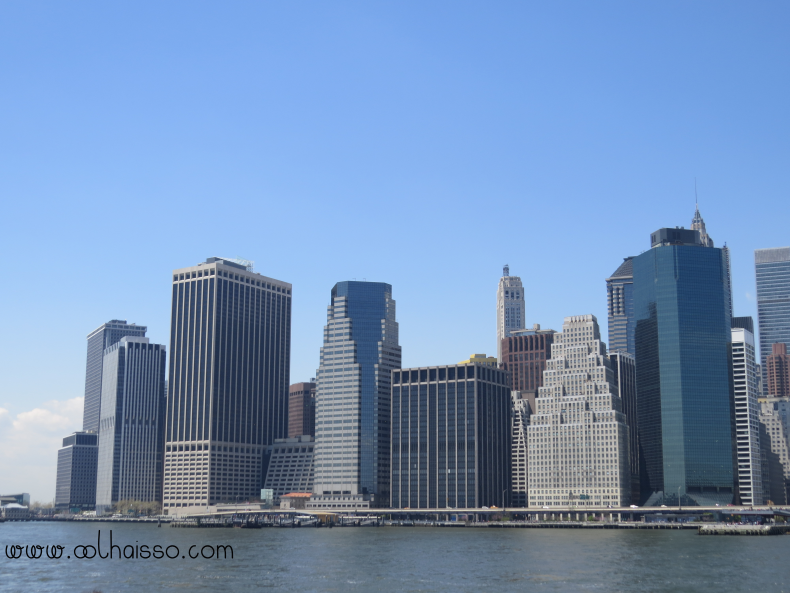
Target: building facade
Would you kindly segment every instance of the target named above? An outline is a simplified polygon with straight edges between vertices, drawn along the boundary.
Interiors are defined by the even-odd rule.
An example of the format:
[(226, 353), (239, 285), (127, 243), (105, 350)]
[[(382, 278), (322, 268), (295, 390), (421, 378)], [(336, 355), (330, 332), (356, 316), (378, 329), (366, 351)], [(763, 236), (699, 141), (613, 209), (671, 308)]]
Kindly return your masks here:
[(790, 398), (790, 356), (787, 355), (787, 346), (783, 343), (776, 343), (771, 345), (772, 351), (771, 355), (766, 357), (767, 393), (768, 397)]
[(609, 352), (624, 351), (633, 355), (635, 351), (634, 335), (635, 331), (633, 293), (633, 257), (627, 257), (611, 276), (606, 279), (607, 293)]
[(679, 497), (684, 505), (728, 504), (733, 501), (734, 469), (734, 418), (731, 369), (731, 320), (728, 307), (725, 259), (720, 249), (703, 246), (698, 231), (665, 227), (651, 234), (651, 249), (633, 259), (636, 330), (636, 370), (640, 445), (645, 459), (645, 469), (640, 479), (643, 504), (677, 505)]
[(286, 435), (289, 377), (290, 371), (291, 285), (256, 273), (233, 261), (220, 258), (210, 258), (204, 263), (173, 271), (170, 356), (165, 434), (164, 507), (169, 514), (188, 512), (189, 508), (259, 497), (265, 474), (265, 454), (267, 446)]
[(474, 508), (497, 506), (501, 508), (509, 504), (511, 443), (511, 402), (508, 377), (506, 371), (475, 364), (409, 369), (394, 371), (392, 381), (391, 508)]
[(269, 463), (263, 488), (272, 490), (274, 504), (278, 505), (284, 495), (291, 493), (312, 493), (314, 484), (314, 455), (315, 441), (313, 437), (308, 435), (275, 440), (268, 448)]
[(511, 391), (511, 506), (519, 508), (528, 507), (528, 480), (529, 476), (528, 469), (528, 431), (529, 421), (535, 401), (527, 399), (522, 392)]
[(546, 361), (551, 355), (551, 348), (555, 331), (551, 329), (541, 330), (540, 325), (535, 324), (532, 329), (512, 331), (512, 336), (502, 339), (500, 346), (500, 368), (509, 372), (511, 383), (511, 391), (532, 391), (536, 393), (543, 384), (543, 372), (546, 367)]
[[(729, 248), (725, 244), (721, 249), (724, 265), (725, 303), (725, 307), (729, 312), (730, 317), (733, 317), (732, 296), (731, 265)], [(712, 238), (707, 232), (705, 223), (701, 215), (697, 203), (692, 221), (691, 230), (699, 231), (700, 243), (706, 247), (714, 247), (714, 243)]]
[(528, 489), (530, 507), (573, 506), (628, 506), (630, 501), (629, 438), (625, 417), (605, 345), (601, 341), (598, 323), (594, 315), (565, 317), (562, 333), (555, 335), (552, 351), (536, 401), (537, 412), (531, 416), (528, 429), (529, 467)]
[(104, 351), (124, 337), (144, 337), (148, 327), (129, 324), (124, 320), (111, 320), (91, 332), (87, 337), (87, 349), (86, 378), (84, 402), (83, 431), (99, 432), (100, 412), (102, 389), (102, 375)]
[(289, 389), (288, 422), (288, 438), (295, 438), (304, 435), (315, 436), (315, 412), (316, 382), (304, 382), (291, 385)]
[(609, 356), (616, 386), (622, 403), (622, 410), (625, 415), (628, 429), (629, 452), (630, 498), (631, 502), (638, 501), (641, 495), (640, 468), (644, 466), (644, 456), (641, 450), (639, 439), (638, 408), (636, 385), (636, 374), (635, 357), (628, 352), (622, 351), (611, 352)]
[(503, 275), (500, 279), (497, 292), (497, 358), (501, 363), (502, 359), (501, 345), (503, 339), (510, 336), (511, 332), (525, 327), (525, 310), (524, 291), (520, 277), (509, 276), (509, 266), (505, 265), (503, 269)]
[[(770, 494), (771, 500), (774, 504), (787, 504), (790, 499), (790, 398), (765, 398), (760, 405), (760, 420), (763, 430), (761, 444), (768, 463), (768, 479), (771, 484), (764, 489)], [(784, 494), (784, 502), (781, 501)]]
[(498, 366), (498, 360), (494, 357), (489, 357), (485, 354), (481, 354), (473, 354), (468, 358), (456, 364), (469, 364), (476, 363), (495, 368), (499, 367)]
[(780, 343), (790, 346), (790, 247), (755, 250), (756, 293), (757, 302), (763, 394), (767, 394), (768, 384), (766, 359), (772, 352), (773, 344)]
[(384, 283), (347, 281), (337, 283), (332, 290), (317, 376), (316, 418), (315, 484), (311, 508), (341, 504), (353, 504), (355, 509), (389, 505), (389, 464), (391, 371), (401, 367), (401, 349), (398, 343), (398, 326), (391, 285)]
[(136, 337), (125, 337), (105, 350), (102, 378), (102, 395), (96, 490), (96, 514), (110, 512), (119, 500), (134, 500), (144, 502), (161, 502), (164, 442), (166, 350), (164, 345), (150, 344), (148, 338)]
[(763, 505), (763, 490), (759, 433), (760, 413), (754, 334), (748, 328), (753, 325), (750, 317), (745, 324), (742, 318), (733, 318), (733, 325), (741, 325), (746, 327), (733, 327), (731, 331), (732, 339), (732, 359), (734, 394), (734, 404), (737, 456), (737, 483), (740, 502), (745, 505)]
[(63, 439), (62, 447), (58, 452), (55, 506), (57, 510), (69, 510), (73, 509), (78, 511), (95, 510), (96, 496), (98, 446), (98, 434), (94, 432), (76, 432)]

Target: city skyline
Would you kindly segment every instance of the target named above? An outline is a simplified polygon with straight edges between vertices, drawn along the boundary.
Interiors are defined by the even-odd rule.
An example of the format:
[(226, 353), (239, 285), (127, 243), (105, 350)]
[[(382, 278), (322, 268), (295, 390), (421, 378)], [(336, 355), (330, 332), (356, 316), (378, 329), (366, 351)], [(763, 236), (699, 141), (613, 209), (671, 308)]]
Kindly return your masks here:
[[(259, 272), (294, 284), (291, 383), (315, 376), (327, 292), (337, 281), (366, 279), (391, 283), (397, 293), (404, 367), (449, 364), (477, 353), (495, 353), (493, 292), (505, 261), (523, 279), (527, 305), (525, 325), (558, 328), (568, 314), (593, 313), (600, 320), (603, 341), (608, 343), (604, 281), (624, 258), (650, 248), (644, 236), (659, 226), (689, 225), (695, 210), (695, 177), (700, 210), (717, 245), (730, 247), (735, 315), (756, 317), (753, 250), (789, 245), (783, 216), (788, 188), (786, 166), (790, 121), (784, 102), (790, 82), (780, 75), (788, 53), (786, 29), (789, 5), (711, 7), (707, 5), (560, 5), (412, 3), (296, 6), (246, 3), (233, 10), (216, 5), (152, 4), (143, 0), (136, 12), (118, 4), (69, 10), (16, 3), (6, 9), (14, 28), (0, 39), (3, 54), (15, 56), (4, 71), (10, 92), (1, 96), (7, 141), (0, 148), (0, 192), (7, 207), (0, 231), (10, 289), (0, 294), (4, 336), (0, 349), (0, 474), (13, 476), (11, 487), (50, 497), (56, 451), (64, 436), (82, 428), (86, 333), (112, 318), (147, 325), (150, 342), (169, 345), (171, 270), (210, 255), (254, 259)], [(43, 369), (34, 352), (43, 339), (56, 341), (60, 351)], [(390, 258), (371, 247), (388, 245)]]

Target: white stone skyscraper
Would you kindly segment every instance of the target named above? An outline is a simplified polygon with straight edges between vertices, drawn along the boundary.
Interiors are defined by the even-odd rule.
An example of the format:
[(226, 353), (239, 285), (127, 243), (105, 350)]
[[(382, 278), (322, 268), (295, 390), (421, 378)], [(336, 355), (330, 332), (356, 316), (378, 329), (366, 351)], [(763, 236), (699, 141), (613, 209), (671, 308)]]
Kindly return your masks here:
[(500, 279), (497, 294), (497, 360), (502, 363), (502, 339), (510, 337), (512, 331), (525, 328), (525, 310), (524, 293), (521, 278), (509, 275), (509, 266), (505, 265), (503, 269), (503, 275)]
[(606, 346), (601, 342), (597, 318), (593, 315), (565, 317), (562, 334), (554, 334), (551, 357), (544, 372), (544, 386), (540, 387), (536, 404), (536, 413), (531, 416), (528, 430), (528, 487), (530, 507), (573, 506), (627, 506), (630, 502), (629, 440), (626, 421), (610, 361), (606, 353)]
[(755, 352), (755, 342), (753, 332), (753, 322), (751, 317), (733, 318), (732, 337), (732, 357), (734, 392), (734, 406), (736, 427), (737, 461), (738, 473), (737, 477), (739, 494), (742, 505), (763, 505), (763, 490), (759, 433), (760, 411), (758, 400), (758, 376)]
[(316, 436), (314, 494), (307, 508), (366, 508), (389, 505), (391, 393), (392, 370), (401, 368), (401, 349), (398, 343), (398, 328), (391, 285), (385, 283), (348, 281), (337, 283), (332, 290), (316, 383)]

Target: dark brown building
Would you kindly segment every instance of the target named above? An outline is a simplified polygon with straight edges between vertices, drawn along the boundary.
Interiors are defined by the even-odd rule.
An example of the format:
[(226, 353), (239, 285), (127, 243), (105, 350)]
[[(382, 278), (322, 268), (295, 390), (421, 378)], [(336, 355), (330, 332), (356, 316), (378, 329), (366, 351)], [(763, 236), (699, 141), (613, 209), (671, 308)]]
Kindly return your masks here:
[(303, 382), (290, 385), (289, 392), (288, 431), (288, 439), (305, 435), (315, 436), (315, 407), (316, 383)]
[(790, 356), (787, 355), (787, 346), (783, 343), (776, 343), (772, 345), (772, 354), (767, 357), (766, 362), (767, 388), (769, 396), (776, 397), (790, 397)]
[(511, 391), (537, 391), (543, 384), (543, 372), (545, 368), (545, 361), (550, 358), (555, 330), (541, 330), (539, 325), (535, 325), (533, 329), (515, 331), (512, 336), (503, 339), (501, 345), (502, 359), (499, 367), (510, 372), (511, 384)]

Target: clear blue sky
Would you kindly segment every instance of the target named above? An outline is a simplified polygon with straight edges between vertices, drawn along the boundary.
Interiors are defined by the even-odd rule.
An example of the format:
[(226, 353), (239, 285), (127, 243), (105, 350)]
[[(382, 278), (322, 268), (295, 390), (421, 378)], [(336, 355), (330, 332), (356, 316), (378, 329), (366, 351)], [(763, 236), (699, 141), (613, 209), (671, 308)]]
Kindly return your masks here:
[(82, 416), (66, 403), (84, 392), (85, 334), (112, 317), (148, 325), (152, 341), (168, 343), (170, 271), (216, 255), (252, 258), (260, 273), (293, 283), (292, 382), (314, 376), (331, 286), (352, 278), (390, 282), (397, 302), (404, 366), (451, 363), (477, 352), (495, 353), (495, 291), (503, 263), (526, 282), (526, 322), (559, 329), (565, 315), (595, 313), (606, 332), (605, 279), (625, 257), (649, 248), (649, 233), (662, 226), (691, 225), (696, 177), (702, 214), (716, 243), (732, 248), (736, 315), (755, 315), (753, 249), (788, 245), (790, 4), (782, 2), (165, 2), (129, 2), (4, 2), (0, 26), (0, 179), (3, 280), (0, 296), (0, 448), (17, 452), (0, 457), (0, 490), (21, 489), (45, 500), (53, 496), (56, 438), (79, 426)]

